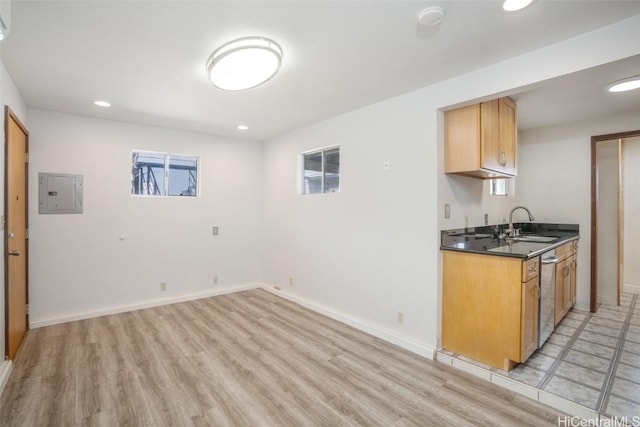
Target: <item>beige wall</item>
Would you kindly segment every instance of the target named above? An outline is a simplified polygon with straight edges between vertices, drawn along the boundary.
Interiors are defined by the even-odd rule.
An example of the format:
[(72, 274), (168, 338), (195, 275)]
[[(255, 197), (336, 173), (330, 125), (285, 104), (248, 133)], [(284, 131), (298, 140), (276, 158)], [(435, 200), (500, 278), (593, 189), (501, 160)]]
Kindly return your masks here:
[(600, 303), (617, 304), (617, 297), (618, 243), (618, 140), (598, 142), (597, 158), (598, 162), (598, 208), (597, 212), (598, 242), (598, 299)]
[(640, 293), (640, 247), (637, 240), (640, 236), (640, 186), (637, 184), (640, 183), (640, 137), (624, 140), (623, 182), (624, 184), (624, 228), (625, 232), (624, 247), (624, 287), (625, 291)]

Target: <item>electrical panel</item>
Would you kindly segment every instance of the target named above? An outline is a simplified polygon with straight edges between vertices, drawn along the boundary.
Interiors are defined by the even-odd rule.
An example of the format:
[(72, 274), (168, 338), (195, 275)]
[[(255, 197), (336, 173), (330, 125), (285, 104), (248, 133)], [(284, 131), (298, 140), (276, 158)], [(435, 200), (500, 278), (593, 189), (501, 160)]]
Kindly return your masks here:
[(83, 175), (44, 173), (38, 173), (39, 185), (39, 214), (82, 214), (83, 210)]

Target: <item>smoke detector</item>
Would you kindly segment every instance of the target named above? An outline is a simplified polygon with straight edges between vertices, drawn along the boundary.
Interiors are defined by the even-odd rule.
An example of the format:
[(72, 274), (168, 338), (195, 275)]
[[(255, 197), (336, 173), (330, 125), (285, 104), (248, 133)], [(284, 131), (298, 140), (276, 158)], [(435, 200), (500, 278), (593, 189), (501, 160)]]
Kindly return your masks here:
[(424, 8), (419, 14), (418, 17), (418, 21), (421, 26), (428, 27), (434, 26), (440, 23), (444, 16), (444, 11), (442, 7), (436, 6)]

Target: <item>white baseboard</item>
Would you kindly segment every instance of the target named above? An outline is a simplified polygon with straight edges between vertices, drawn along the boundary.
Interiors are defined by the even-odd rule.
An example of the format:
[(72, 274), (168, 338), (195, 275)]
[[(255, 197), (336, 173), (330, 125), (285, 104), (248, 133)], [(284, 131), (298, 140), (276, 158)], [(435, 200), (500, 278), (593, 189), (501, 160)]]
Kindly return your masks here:
[(636, 294), (640, 294), (640, 285), (623, 284), (623, 292)]
[(263, 283), (260, 287), (273, 294), (299, 304), (309, 309), (362, 331), (388, 342), (396, 345), (421, 356), (429, 359), (434, 360), (436, 349), (414, 341), (393, 331), (377, 326), (358, 318), (345, 314), (296, 296), (288, 294), (284, 291), (276, 289)]
[(9, 379), (9, 377), (12, 371), (13, 366), (11, 360), (7, 360), (0, 362), (0, 397), (4, 390)]
[(252, 284), (248, 284), (216, 289), (199, 293), (160, 299), (156, 299), (125, 306), (118, 306), (86, 312), (70, 314), (48, 319), (38, 319), (30, 320), (29, 326), (32, 329), (74, 321), (104, 316), (114, 314), (133, 311), (148, 308), (205, 298), (232, 293), (258, 288), (260, 285)]

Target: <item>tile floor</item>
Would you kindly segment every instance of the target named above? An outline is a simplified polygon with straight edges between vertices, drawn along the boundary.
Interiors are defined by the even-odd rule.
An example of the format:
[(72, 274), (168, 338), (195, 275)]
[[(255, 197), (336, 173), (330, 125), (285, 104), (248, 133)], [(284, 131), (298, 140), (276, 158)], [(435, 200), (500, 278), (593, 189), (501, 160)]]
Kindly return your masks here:
[(591, 313), (573, 310), (562, 320), (543, 347), (537, 350), (528, 360), (508, 373), (473, 361), (465, 357), (446, 351), (442, 351), (448, 356), (469, 362), (494, 372), (571, 401), (605, 416), (612, 417), (629, 417), (640, 416), (640, 300), (639, 295), (625, 293), (622, 297), (620, 306), (601, 305), (597, 313)]

